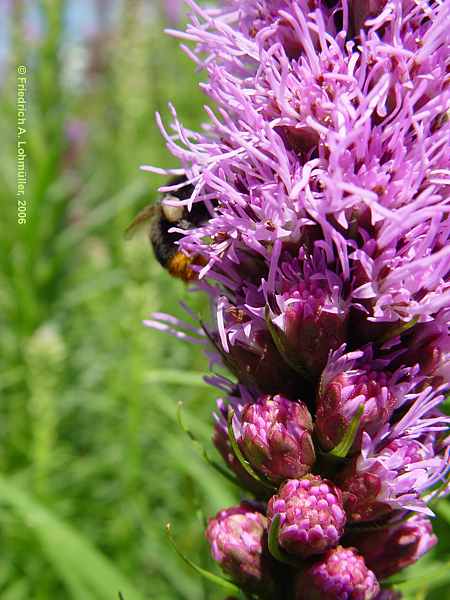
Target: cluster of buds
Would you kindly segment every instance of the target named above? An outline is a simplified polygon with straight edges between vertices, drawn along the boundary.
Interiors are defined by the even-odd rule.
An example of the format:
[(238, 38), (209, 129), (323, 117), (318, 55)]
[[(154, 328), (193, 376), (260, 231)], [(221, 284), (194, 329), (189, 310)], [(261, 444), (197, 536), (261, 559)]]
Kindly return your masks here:
[(196, 289), (209, 295), (213, 317), (198, 329), (188, 326), (198, 342), (205, 344), (210, 362), (229, 368), (236, 381), (212, 377), (223, 393), (215, 416), (214, 443), (234, 477), (252, 500), (218, 512), (205, 531), (214, 559), (249, 598), (300, 600), (393, 600), (401, 597), (386, 579), (415, 562), (436, 544), (429, 503), (448, 492), (449, 454), (448, 419), (441, 407), (448, 386), (450, 298), (448, 226), (450, 157), (446, 149), (450, 133), (448, 75), (450, 2), (384, 1), (224, 0), (222, 8), (205, 9), (188, 0), (193, 15), (185, 33), (171, 32), (195, 44), (188, 52), (209, 76), (203, 88), (218, 107), (217, 114), (207, 107), (208, 124), (200, 134), (184, 129), (173, 108), (173, 136), (161, 127), (169, 149), (180, 161), (190, 195), (179, 202), (188, 209), (203, 201), (210, 217), (183, 232), (178, 246), (185, 255), (198, 257)]

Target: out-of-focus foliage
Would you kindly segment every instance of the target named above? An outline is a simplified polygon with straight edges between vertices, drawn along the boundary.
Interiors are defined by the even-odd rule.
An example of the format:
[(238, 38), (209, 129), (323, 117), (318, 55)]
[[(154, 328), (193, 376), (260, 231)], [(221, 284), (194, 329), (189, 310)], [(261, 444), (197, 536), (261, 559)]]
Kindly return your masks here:
[[(164, 526), (169, 520), (181, 550), (204, 567), (210, 566), (203, 532), (201, 510), (210, 513), (234, 501), (233, 491), (201, 459), (176, 423), (176, 403), (183, 401), (186, 422), (208, 446), (213, 393), (201, 379), (207, 363), (198, 350), (142, 326), (141, 321), (154, 309), (181, 314), (178, 299), (193, 302), (184, 284), (171, 279), (153, 259), (144, 231), (126, 242), (122, 232), (137, 211), (156, 198), (155, 190), (165, 179), (138, 171), (142, 163), (177, 167), (166, 151), (153, 117), (157, 109), (168, 119), (167, 101), (172, 98), (186, 122), (198, 127), (204, 98), (197, 88), (195, 71), (174, 40), (163, 34), (166, 15), (154, 2), (131, 0), (120, 4), (102, 1), (86, 3), (97, 8), (99, 17), (73, 14), (78, 2), (49, 1), (35, 2), (32, 14), (22, 2), (0, 3), (0, 12), (10, 38), (6, 64), (2, 64), (0, 195), (2, 215), (0, 290), (0, 543), (3, 549), (0, 565), (0, 598), (7, 600), (62, 598), (116, 600), (121, 589), (125, 600), (222, 597), (182, 563), (167, 541)], [(27, 225), (16, 224), (16, 66), (27, 65)]]
[[(6, 63), (2, 65), (0, 199), (2, 210), (0, 245), (0, 527), (0, 600), (67, 598), (78, 600), (114, 600), (121, 590), (125, 600), (158, 599), (211, 599), (224, 597), (183, 563), (168, 544), (163, 525), (169, 521), (180, 549), (201, 567), (213, 569), (203, 538), (203, 518), (236, 501), (237, 492), (205, 464), (176, 423), (176, 403), (184, 401), (184, 420), (208, 449), (214, 393), (200, 379), (207, 362), (197, 349), (141, 326), (141, 320), (154, 309), (180, 314), (179, 300), (188, 301), (198, 313), (208, 310), (188, 294), (185, 285), (170, 278), (152, 258), (144, 233), (125, 243), (122, 231), (137, 211), (155, 198), (155, 190), (164, 180), (138, 171), (140, 163), (177, 167), (164, 148), (153, 116), (157, 109), (168, 119), (167, 100), (172, 99), (185, 124), (197, 128), (205, 99), (197, 88), (193, 64), (178, 50), (178, 43), (161, 33), (168, 15), (154, 0), (93, 1), (43, 0), (34, 3), (0, 0), (2, 28), (8, 34)], [(27, 225), (16, 224), (16, 67), (27, 65)], [(437, 528), (442, 540), (426, 564), (449, 556), (449, 504), (440, 503)], [(423, 578), (408, 586), (408, 598), (425, 599), (432, 580)], [(89, 8), (90, 17), (80, 15)]]

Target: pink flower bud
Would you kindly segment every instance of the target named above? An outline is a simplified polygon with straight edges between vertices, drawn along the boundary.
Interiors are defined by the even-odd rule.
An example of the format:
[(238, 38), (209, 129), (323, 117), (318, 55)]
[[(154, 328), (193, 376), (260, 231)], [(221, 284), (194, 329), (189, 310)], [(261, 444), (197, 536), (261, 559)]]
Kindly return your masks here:
[(280, 515), (279, 545), (287, 551), (305, 558), (312, 555), (321, 553), (337, 544), (343, 532), (346, 519), (342, 503), (342, 495), (339, 489), (330, 482), (318, 476), (307, 476), (300, 480), (289, 480), (282, 485), (277, 495), (273, 496), (269, 502), (267, 514), (271, 522), (276, 515)]
[(283, 264), (282, 271), (283, 277), (278, 285), (283, 291), (276, 295), (277, 308), (271, 315), (271, 331), (278, 348), (288, 364), (309, 379), (316, 379), (325, 367), (330, 351), (338, 349), (346, 339), (348, 310), (340, 295), (342, 283), (336, 275), (327, 272), (323, 265), (324, 272), (313, 272), (315, 268), (308, 264), (303, 266), (303, 277), (299, 278), (297, 272), (299, 268), (295, 260), (290, 263)]
[(330, 550), (319, 560), (297, 578), (295, 600), (375, 600), (380, 590), (377, 580), (373, 572), (367, 568), (363, 558), (352, 548), (346, 548), (340, 546)]
[(316, 421), (316, 433), (321, 446), (325, 450), (330, 450), (339, 444), (348, 429), (361, 404), (363, 409), (358, 431), (351, 452), (357, 452), (360, 448), (363, 429), (374, 434), (390, 418), (396, 405), (397, 400), (391, 389), (390, 382), (390, 376), (380, 371), (371, 370), (370, 367), (348, 370), (338, 374), (320, 391), (317, 402)]
[(311, 416), (305, 404), (301, 402), (293, 402), (279, 395), (274, 396), (262, 396), (255, 404), (246, 404), (238, 421), (240, 433), (238, 440), (243, 453), (254, 469), (258, 471), (273, 482), (280, 482), (285, 479), (299, 478), (309, 472), (315, 460), (315, 453), (311, 435), (313, 427)]
[(213, 518), (209, 520), (206, 532), (206, 537), (210, 544), (212, 556), (220, 565), (224, 572), (230, 575), (234, 581), (247, 590), (256, 593), (260, 591), (267, 592), (274, 586), (271, 573), (271, 561), (267, 549), (267, 519), (250, 504), (243, 502), (238, 506), (222, 510)]

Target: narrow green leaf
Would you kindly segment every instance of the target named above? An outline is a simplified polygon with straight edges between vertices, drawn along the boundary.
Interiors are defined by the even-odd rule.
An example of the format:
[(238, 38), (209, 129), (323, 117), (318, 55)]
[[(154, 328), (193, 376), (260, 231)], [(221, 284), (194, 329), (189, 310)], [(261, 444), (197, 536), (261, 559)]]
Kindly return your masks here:
[(450, 525), (450, 505), (448, 501), (443, 500), (437, 503), (432, 507), (435, 512), (442, 518), (445, 519)]
[(442, 410), (445, 414), (450, 416), (450, 394), (447, 394), (443, 402), (440, 406), (440, 410)]
[(360, 404), (358, 409), (356, 413), (352, 419), (343, 437), (337, 446), (330, 451), (329, 454), (337, 458), (345, 458), (350, 450), (355, 440), (356, 435), (358, 431), (362, 415), (364, 411), (364, 405)]
[[(426, 586), (429, 590), (441, 587), (448, 584), (450, 581), (450, 562), (443, 562), (431, 567), (429, 565), (426, 570), (422, 571), (416, 575), (407, 578), (408, 579), (398, 583), (394, 583), (394, 588), (399, 591), (405, 594)], [(393, 578), (388, 580), (389, 584), (392, 582)]]
[[(120, 211), (129, 206), (135, 204), (136, 200), (145, 194), (147, 190), (147, 183), (142, 180), (135, 180), (121, 189), (116, 195), (103, 202), (88, 213), (82, 228), (78, 227), (70, 227), (59, 236), (57, 243), (57, 247), (59, 252), (72, 248), (96, 228), (101, 226), (111, 221)], [(84, 195), (87, 195), (85, 190)]]
[(166, 528), (169, 540), (177, 554), (179, 555), (181, 559), (199, 574), (199, 575), (231, 593), (239, 593), (240, 589), (234, 584), (230, 581), (220, 576), (214, 574), (202, 568), (197, 565), (183, 554), (178, 548), (172, 536), (171, 531), (170, 524), (167, 524)]
[(147, 372), (145, 375), (146, 382), (151, 384), (160, 383), (186, 386), (191, 387), (206, 387), (203, 373), (188, 372), (175, 369), (155, 369)]
[(380, 344), (382, 344), (402, 334), (414, 326), (418, 321), (418, 317), (416, 316), (409, 321), (393, 328), (389, 330), (382, 336), (376, 341)]
[(182, 408), (183, 404), (180, 400), (177, 407), (177, 420), (181, 428), (189, 438), (197, 451), (212, 468), (236, 486), (240, 488), (242, 487), (238, 480), (234, 477), (223, 467), (211, 458), (204, 447), (184, 423), (182, 417)]
[(263, 479), (255, 472), (249, 463), (245, 458), (242, 453), (239, 447), (236, 439), (234, 433), (232, 423), (234, 412), (231, 408), (228, 413), (228, 433), (231, 446), (234, 453), (236, 457), (242, 466), (248, 474), (260, 484), (268, 489), (272, 492), (276, 490), (276, 487)]
[(9, 480), (0, 476), (0, 500), (12, 506), (28, 526), (34, 531), (50, 561), (58, 572), (69, 590), (76, 593), (75, 597), (81, 599), (81, 593), (88, 590), (92, 592), (86, 598), (90, 596), (96, 600), (109, 600), (118, 594), (118, 590), (124, 590), (128, 600), (143, 600), (142, 596), (120, 571), (104, 556), (83, 537), (70, 526), (52, 514)]
[[(29, 600), (30, 596), (30, 592), (29, 585), (22, 579), (13, 582), (9, 587), (2, 589), (1, 596), (2, 600)], [(86, 595), (84, 600), (88, 600), (87, 599)], [(75, 595), (74, 598), (77, 600)]]
[(277, 514), (272, 521), (271, 524), (268, 535), (268, 544), (269, 550), (272, 556), (277, 560), (283, 563), (287, 564), (291, 566), (298, 567), (298, 565), (294, 559), (293, 559), (279, 547), (278, 539), (281, 519), (279, 514)]

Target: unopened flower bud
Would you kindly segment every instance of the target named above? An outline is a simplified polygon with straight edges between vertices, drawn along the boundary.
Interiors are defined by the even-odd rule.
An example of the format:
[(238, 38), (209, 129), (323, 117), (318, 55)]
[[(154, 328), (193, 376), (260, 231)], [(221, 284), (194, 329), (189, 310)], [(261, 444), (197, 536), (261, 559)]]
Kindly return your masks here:
[(364, 555), (366, 563), (375, 573), (379, 579), (385, 579), (417, 561), (437, 543), (437, 538), (433, 533), (430, 519), (423, 515), (417, 514), (411, 518), (389, 528), (385, 528), (371, 532), (355, 533), (350, 536), (349, 541)]
[(211, 547), (212, 556), (220, 565), (224, 572), (231, 576), (233, 580), (246, 590), (257, 593), (263, 593), (264, 597), (273, 587), (273, 582), (271, 574), (271, 561), (267, 549), (267, 518), (249, 503), (243, 502), (238, 506), (220, 511), (214, 518), (210, 519), (206, 532), (206, 537)]
[[(243, 385), (256, 388), (262, 392), (271, 394), (280, 393), (295, 397), (304, 387), (305, 383), (301, 381), (299, 374), (287, 364), (277, 349), (269, 332), (261, 327), (243, 314), (241, 310), (229, 305), (225, 311), (227, 330), (222, 335), (212, 334), (210, 338), (220, 353), (224, 363)], [(234, 333), (234, 343), (227, 343), (227, 347), (224, 346), (224, 341), (230, 333)], [(248, 326), (251, 332), (247, 337), (241, 332)]]
[(295, 600), (375, 600), (380, 590), (377, 580), (373, 572), (367, 568), (363, 558), (352, 548), (346, 548), (340, 546), (330, 550), (319, 560), (297, 578), (296, 585)]
[(318, 396), (316, 416), (315, 431), (321, 446), (325, 450), (330, 450), (339, 444), (345, 435), (360, 406), (362, 407), (362, 414), (351, 452), (355, 453), (360, 449), (362, 433), (364, 430), (372, 434), (376, 433), (389, 419), (395, 409), (398, 399), (395, 394), (395, 389), (391, 382), (392, 376), (382, 371), (371, 369), (370, 365), (357, 369), (348, 368), (342, 372), (329, 376), (328, 372), (334, 367), (329, 363), (323, 374)]
[(318, 476), (307, 476), (299, 480), (290, 480), (281, 486), (278, 495), (273, 496), (269, 502), (267, 514), (270, 521), (274, 519), (276, 515), (280, 515), (279, 545), (288, 552), (304, 557), (321, 553), (337, 544), (343, 532), (346, 518), (342, 503), (342, 496), (340, 490), (330, 482)]
[(228, 415), (230, 408), (233, 409), (233, 406), (225, 403), (219, 399), (218, 404), (219, 411), (214, 414), (215, 421), (212, 441), (218, 451), (229, 468), (236, 476), (243, 487), (257, 495), (264, 495), (268, 492), (264, 487), (245, 470), (236, 456), (232, 448), (229, 437), (227, 424), (228, 420)]
[(313, 427), (311, 416), (305, 404), (301, 402), (293, 402), (279, 395), (274, 396), (262, 396), (255, 404), (248, 404), (243, 408), (239, 423), (240, 434), (238, 439), (241, 450), (252, 466), (256, 470), (272, 481), (280, 482), (286, 479), (299, 478), (308, 473), (315, 460), (315, 454), (311, 435)]
[(304, 280), (298, 281), (276, 298), (281, 314), (271, 318), (272, 324), (271, 331), (278, 348), (288, 363), (299, 372), (308, 378), (317, 378), (325, 367), (330, 351), (339, 348), (346, 339), (347, 323), (347, 311), (339, 297), (339, 285), (332, 286), (326, 278), (316, 279), (309, 277)]

